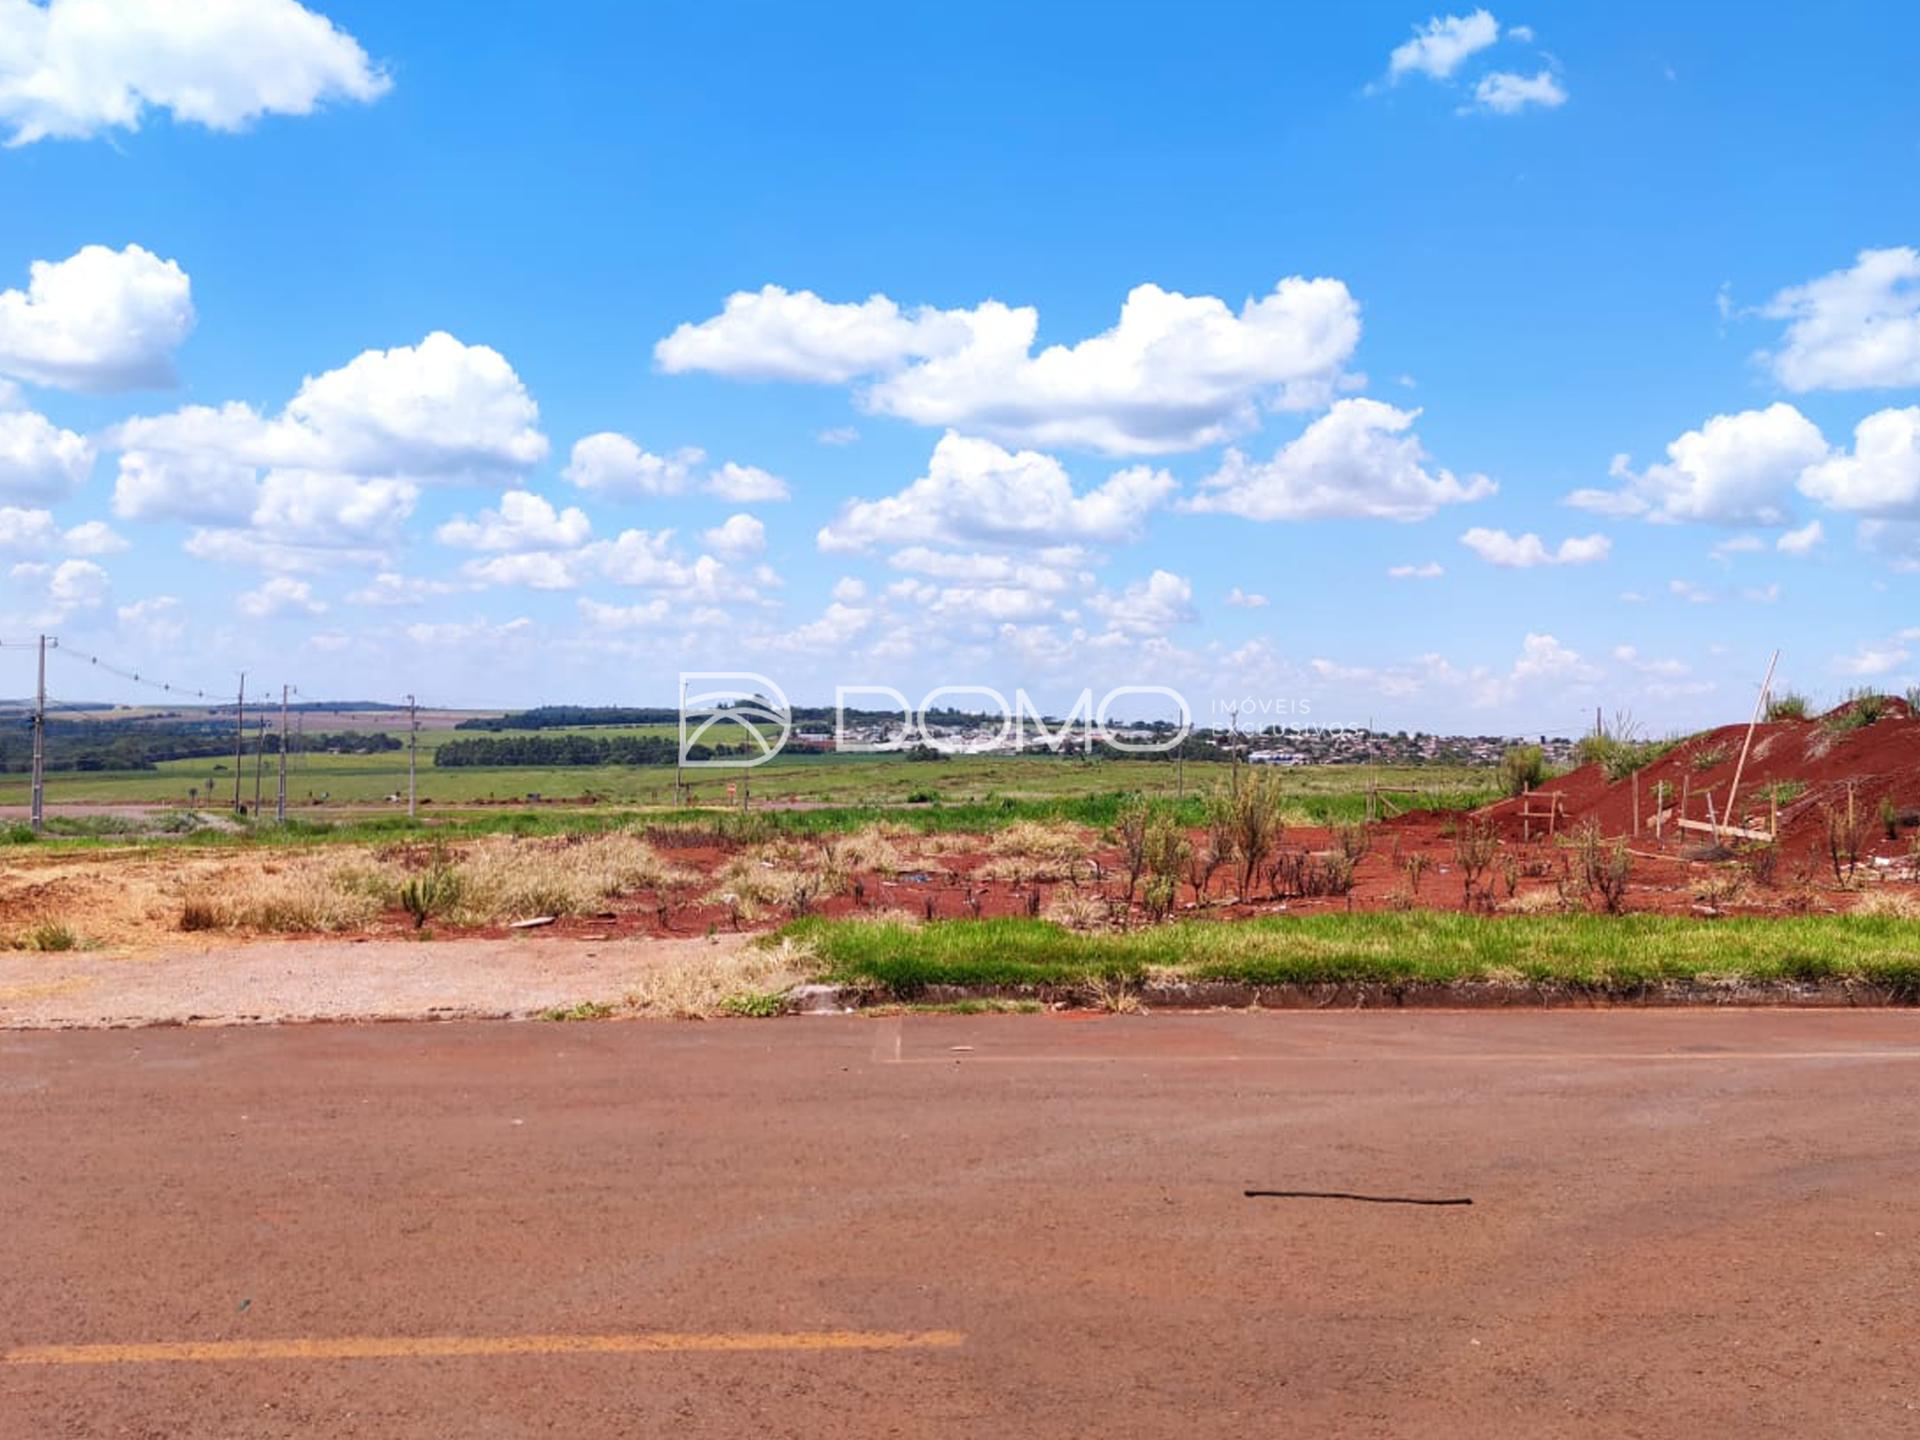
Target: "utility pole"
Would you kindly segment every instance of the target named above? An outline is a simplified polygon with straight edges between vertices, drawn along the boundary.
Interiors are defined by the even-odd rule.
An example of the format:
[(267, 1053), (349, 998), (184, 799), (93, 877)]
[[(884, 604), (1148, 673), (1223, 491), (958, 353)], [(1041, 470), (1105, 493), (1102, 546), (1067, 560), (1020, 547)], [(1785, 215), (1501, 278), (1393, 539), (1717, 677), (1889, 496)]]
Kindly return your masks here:
[(408, 785), (408, 814), (410, 820), (417, 818), (417, 741), (418, 729), (416, 697), (410, 693), (407, 697), (409, 714)]
[(258, 730), (256, 750), (255, 784), (253, 802), (253, 815), (257, 821), (261, 807), (264, 765), (264, 754), (267, 732), (267, 717), (263, 710), (258, 717)]
[(44, 744), (46, 717), (46, 652), (50, 637), (43, 635), (39, 636), (38, 659), (38, 676), (33, 726), (31, 801), (31, 826), (36, 833), (44, 828)]
[(685, 756), (684, 739), (686, 731), (686, 684), (683, 676), (680, 681), (678, 702), (679, 724), (676, 746), (675, 806), (677, 809), (684, 804), (683, 779), (683, 764)]
[(278, 774), (277, 823), (284, 824), (286, 820), (287, 799), (288, 733), (288, 700), (291, 687), (283, 684)]
[(245, 674), (244, 670), (240, 675), (236, 714), (236, 737), (233, 811), (237, 814), (242, 810), (241, 784), (244, 767), (244, 696)]

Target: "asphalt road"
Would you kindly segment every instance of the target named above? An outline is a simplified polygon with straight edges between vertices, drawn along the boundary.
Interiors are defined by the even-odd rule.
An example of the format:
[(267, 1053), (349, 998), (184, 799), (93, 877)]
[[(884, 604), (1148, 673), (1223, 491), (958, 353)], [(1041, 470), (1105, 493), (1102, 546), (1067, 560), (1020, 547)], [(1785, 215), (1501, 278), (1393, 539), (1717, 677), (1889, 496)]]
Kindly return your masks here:
[[(1895, 1012), (1613, 1012), (843, 1018), (760, 1022), (322, 1026), (0, 1034), (0, 1434), (7, 1436), (1099, 1436), (1887, 1436), (1920, 1433), (1920, 1015)], [(1247, 1188), (1472, 1201), (1472, 1205), (1245, 1197)]]

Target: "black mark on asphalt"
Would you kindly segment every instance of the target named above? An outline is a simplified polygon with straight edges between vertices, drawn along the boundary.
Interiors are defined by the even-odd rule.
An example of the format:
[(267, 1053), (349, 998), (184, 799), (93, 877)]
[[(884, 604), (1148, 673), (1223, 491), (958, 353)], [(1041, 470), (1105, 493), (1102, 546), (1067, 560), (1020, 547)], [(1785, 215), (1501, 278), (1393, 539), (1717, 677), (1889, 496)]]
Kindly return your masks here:
[(1422, 1197), (1379, 1195), (1331, 1191), (1248, 1189), (1243, 1192), (1246, 1198), (1298, 1198), (1340, 1200), (1366, 1203), (1426, 1206), (1470, 1206), (1475, 1202), (1469, 1197)]

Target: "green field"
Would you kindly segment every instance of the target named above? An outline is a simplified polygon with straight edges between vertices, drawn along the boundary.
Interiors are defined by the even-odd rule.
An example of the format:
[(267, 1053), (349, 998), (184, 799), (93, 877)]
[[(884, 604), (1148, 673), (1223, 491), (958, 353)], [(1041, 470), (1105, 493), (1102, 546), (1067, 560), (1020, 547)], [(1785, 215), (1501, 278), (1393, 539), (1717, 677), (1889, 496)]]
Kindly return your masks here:
[[(1199, 793), (1223, 779), (1229, 767), (1221, 764), (1040, 756), (959, 757), (937, 761), (866, 755), (789, 755), (752, 770), (688, 769), (688, 804), (711, 806), (738, 805), (743, 787), (749, 804), (865, 806), (1090, 796), (1126, 792), (1166, 796)], [(424, 805), (442, 808), (592, 800), (616, 806), (669, 806), (675, 804), (673, 767), (434, 767), (430, 752), (441, 743), (475, 734), (442, 730), (420, 734), (419, 794)], [(145, 771), (53, 771), (46, 778), (46, 799), (54, 806), (67, 803), (231, 807), (234, 790), (233, 759), (169, 761)], [(1283, 772), (1286, 790), (1306, 812), (1358, 817), (1368, 784), (1419, 789), (1430, 804), (1458, 806), (1487, 796), (1488, 773), (1462, 767), (1304, 767)], [(294, 813), (336, 807), (403, 808), (408, 759), (405, 750), (371, 755), (295, 754), (289, 758), (289, 804)], [(31, 796), (27, 775), (0, 775), (0, 804), (25, 805)], [(256, 757), (248, 755), (240, 777), (242, 802), (251, 807), (255, 792)], [(258, 790), (270, 809), (277, 791), (276, 759), (269, 757)], [(673, 734), (665, 726), (537, 734)]]

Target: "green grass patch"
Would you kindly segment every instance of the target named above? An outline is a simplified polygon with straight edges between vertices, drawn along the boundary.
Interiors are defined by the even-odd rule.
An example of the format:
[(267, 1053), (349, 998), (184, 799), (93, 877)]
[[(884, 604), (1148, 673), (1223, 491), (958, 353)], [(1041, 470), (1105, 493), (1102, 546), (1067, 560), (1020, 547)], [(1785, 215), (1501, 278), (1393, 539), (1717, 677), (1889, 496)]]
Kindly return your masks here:
[(1629, 993), (1663, 982), (1859, 981), (1885, 986), (1907, 999), (1920, 998), (1920, 927), (1885, 916), (1822, 916), (1701, 920), (1686, 917), (1573, 915), (1488, 917), (1417, 911), (1185, 922), (1122, 933), (1080, 934), (1038, 920), (941, 921), (918, 926), (814, 920), (799, 921), (780, 932), (811, 948), (829, 982), (873, 985), (906, 999), (930, 986), (1029, 987), (1144, 980), (1154, 973), (1256, 984), (1376, 984), (1416, 986), (1495, 981), (1562, 986), (1599, 993)]

